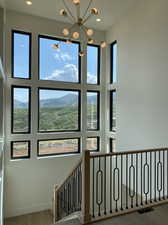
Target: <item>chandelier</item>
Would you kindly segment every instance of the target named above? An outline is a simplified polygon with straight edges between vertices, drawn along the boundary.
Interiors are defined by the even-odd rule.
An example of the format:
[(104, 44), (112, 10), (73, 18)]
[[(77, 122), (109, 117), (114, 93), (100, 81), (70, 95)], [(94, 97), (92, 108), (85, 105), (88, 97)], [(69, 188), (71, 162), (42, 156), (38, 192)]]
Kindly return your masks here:
[[(83, 49), (84, 47), (84, 43), (93, 44), (94, 42), (93, 35), (94, 37), (94, 30), (90, 28), (89, 28), (85, 25), (88, 20), (95, 16), (99, 15), (99, 10), (96, 8), (91, 8), (91, 3), (92, 5), (93, 0), (90, 0), (86, 9), (83, 15), (81, 15), (81, 7), (80, 0), (71, 0), (76, 9), (76, 15), (73, 15), (72, 11), (69, 8), (65, 0), (62, 0), (63, 3), (65, 8), (59, 11), (60, 15), (68, 19), (71, 24), (70, 27), (65, 27), (62, 31), (63, 35), (67, 38), (66, 42), (70, 44), (71, 43), (75, 40), (79, 40), (81, 44), (81, 48), (79, 54), (80, 56), (84, 56), (85, 54)], [(103, 40), (100, 44), (101, 47), (104, 48), (106, 47), (106, 42), (104, 41)], [(53, 47), (58, 48), (59, 48), (59, 45), (57, 44)]]

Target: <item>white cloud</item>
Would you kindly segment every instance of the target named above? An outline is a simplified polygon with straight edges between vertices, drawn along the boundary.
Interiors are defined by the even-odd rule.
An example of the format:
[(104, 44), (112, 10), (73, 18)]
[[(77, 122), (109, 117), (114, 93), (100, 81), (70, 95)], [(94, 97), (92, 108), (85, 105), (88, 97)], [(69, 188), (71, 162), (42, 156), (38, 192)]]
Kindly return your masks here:
[(71, 64), (66, 64), (63, 68), (63, 69), (58, 70), (58, 69), (54, 71), (53, 72), (51, 75), (45, 78), (47, 80), (55, 80), (59, 81), (72, 82), (78, 82), (78, 70), (76, 66), (77, 65)]
[(56, 53), (55, 52), (54, 57), (56, 60), (65, 62), (70, 61), (73, 59), (71, 55), (65, 52), (62, 52), (60, 51)]
[(97, 77), (89, 72), (87, 74), (87, 82), (91, 84), (93, 84), (97, 83)]

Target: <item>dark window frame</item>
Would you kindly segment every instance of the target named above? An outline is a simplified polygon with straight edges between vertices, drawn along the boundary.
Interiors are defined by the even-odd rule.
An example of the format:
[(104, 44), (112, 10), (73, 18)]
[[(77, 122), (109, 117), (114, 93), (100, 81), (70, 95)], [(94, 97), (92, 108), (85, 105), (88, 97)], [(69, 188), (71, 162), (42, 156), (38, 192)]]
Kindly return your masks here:
[(87, 90), (86, 93), (86, 97), (88, 92), (93, 93), (97, 93), (97, 129), (87, 129), (87, 131), (99, 131), (100, 129), (100, 93), (101, 95), (100, 91), (94, 90)]
[[(44, 81), (44, 79), (40, 79), (40, 38), (52, 40), (64, 42), (66, 42), (66, 39), (59, 38), (46, 35), (38, 35), (38, 80), (40, 81)], [(49, 80), (49, 81), (61, 83), (76, 84), (80, 84), (81, 82), (81, 57), (79, 55), (80, 49), (81, 51), (81, 46), (80, 42), (76, 41), (72, 41), (72, 43), (77, 44), (78, 44), (78, 72), (79, 78), (78, 82), (73, 82), (63, 81)]]
[[(86, 138), (86, 143), (87, 143), (87, 140), (88, 138), (96, 138), (97, 139), (97, 150), (89, 150), (88, 148), (87, 150), (89, 150), (90, 152), (99, 152), (100, 151), (100, 137), (99, 136), (87, 136), (87, 138)], [(86, 144), (86, 145), (88, 145)]]
[(117, 140), (114, 138), (110, 138), (109, 142), (110, 140), (110, 153), (114, 153), (113, 144), (114, 140), (115, 141)]
[[(31, 75), (32, 71), (32, 62), (31, 64), (32, 60), (32, 33), (18, 30), (13, 29), (15, 30), (10, 31), (12, 32), (11, 35), (11, 48), (12, 46), (11, 50), (12, 48), (11, 55), (11, 77), (15, 79), (30, 80), (31, 80), (32, 74)], [(30, 36), (29, 37), (29, 76), (28, 78), (16, 77), (14, 75), (14, 34), (16, 33), (26, 35)]]
[[(54, 156), (61, 155), (72, 155), (76, 154), (76, 155), (81, 153), (81, 141), (80, 137), (71, 137), (73, 138), (67, 137), (69, 138), (63, 138), (47, 139), (41, 139), (37, 140), (37, 156), (40, 157), (45, 157), (52, 156), (56, 155)], [(73, 139), (78, 140), (78, 151), (76, 152), (67, 152), (59, 153), (45, 154), (41, 155), (39, 154), (40, 150), (39, 148), (41, 140), (42, 141), (50, 141), (65, 140), (75, 140)]]
[(114, 130), (113, 121), (113, 105), (114, 101), (113, 96), (114, 98), (114, 93), (116, 93), (116, 90), (111, 90), (110, 93), (110, 131), (112, 132), (116, 132), (115, 128)]
[[(101, 49), (99, 45), (91, 44), (87, 44), (87, 46), (97, 47), (96, 48), (98, 49), (97, 62), (97, 83), (96, 84), (88, 83), (86, 79), (86, 81), (88, 85), (100, 85), (100, 78), (101, 72), (100, 74), (101, 66), (101, 53), (100, 49)], [(88, 69), (88, 64), (87, 67)]]
[(112, 84), (116, 83), (114, 81), (114, 63), (113, 65), (114, 57), (114, 47), (117, 43), (117, 40), (115, 40), (112, 44), (111, 42), (110, 49), (110, 83)]
[[(38, 87), (38, 133), (62, 133), (66, 132), (70, 133), (73, 132), (80, 132), (81, 130), (81, 90), (79, 89), (71, 89), (63, 88), (65, 89), (61, 88), (53, 88), (45, 87), (47, 88), (43, 87)], [(78, 92), (78, 129), (76, 130), (66, 130), (50, 131), (40, 131), (39, 127), (40, 123), (40, 115), (39, 117), (40, 113), (40, 90), (50, 90), (61, 91), (65, 91)]]
[[(20, 141), (11, 141), (11, 160), (24, 159), (29, 159), (31, 156), (31, 141), (29, 140), (20, 140), (22, 141), (18, 140)], [(19, 143), (24, 142), (28, 143), (28, 155), (26, 156), (18, 157), (14, 157), (13, 154), (14, 152), (13, 149), (14, 151), (13, 146), (14, 143), (18, 143), (21, 142)]]
[[(29, 86), (15, 85), (11, 85), (11, 133), (14, 134), (30, 134), (31, 132), (31, 87)], [(14, 115), (13, 117), (14, 113), (14, 90), (15, 88), (26, 89), (28, 89), (29, 102), (28, 103), (28, 131), (26, 132), (14, 132)]]

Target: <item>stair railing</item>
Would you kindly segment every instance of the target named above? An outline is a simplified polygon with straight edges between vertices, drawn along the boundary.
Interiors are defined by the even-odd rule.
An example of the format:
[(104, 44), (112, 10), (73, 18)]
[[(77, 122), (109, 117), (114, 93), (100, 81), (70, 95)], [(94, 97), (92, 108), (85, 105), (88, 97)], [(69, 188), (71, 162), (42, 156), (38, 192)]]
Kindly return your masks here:
[[(80, 211), (80, 219), (82, 224), (87, 224), (116, 216), (118, 215), (125, 214), (151, 207), (165, 203), (168, 203), (168, 148), (160, 148), (156, 149), (152, 149), (139, 151), (131, 151), (102, 154), (92, 154), (88, 151), (84, 151), (82, 159), (70, 175), (62, 185), (56, 189), (55, 193), (56, 205), (56, 217), (58, 220), (77, 211)], [(74, 180), (76, 176), (81, 178)], [(78, 190), (77, 188), (79, 184), (80, 188)], [(81, 196), (78, 198), (78, 194)]]

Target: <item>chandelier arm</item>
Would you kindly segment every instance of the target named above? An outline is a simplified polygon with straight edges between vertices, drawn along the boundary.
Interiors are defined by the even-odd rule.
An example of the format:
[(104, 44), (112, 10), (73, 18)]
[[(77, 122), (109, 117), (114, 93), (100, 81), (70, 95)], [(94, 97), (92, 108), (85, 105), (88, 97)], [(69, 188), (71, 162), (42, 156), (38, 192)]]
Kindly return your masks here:
[(76, 7), (77, 20), (77, 22), (80, 17), (80, 5), (79, 3)]
[(83, 26), (92, 16), (95, 16), (93, 14), (89, 14), (87, 18), (82, 22)]
[(62, 0), (65, 7), (67, 11), (71, 17), (68, 18), (71, 18), (72, 16), (73, 22), (76, 22), (76, 18), (75, 18), (70, 10), (65, 2), (65, 0)]
[(85, 12), (82, 18), (84, 19), (82, 20), (84, 20), (86, 16), (91, 5), (93, 1), (94, 0), (90, 0), (90, 1), (86, 10), (85, 11)]

